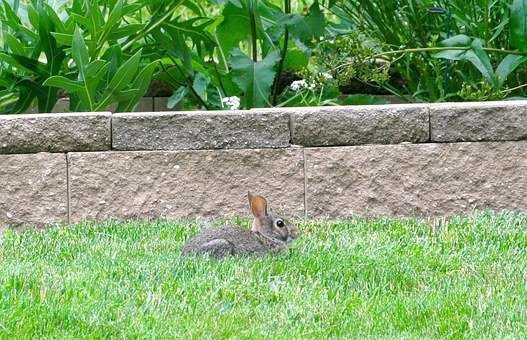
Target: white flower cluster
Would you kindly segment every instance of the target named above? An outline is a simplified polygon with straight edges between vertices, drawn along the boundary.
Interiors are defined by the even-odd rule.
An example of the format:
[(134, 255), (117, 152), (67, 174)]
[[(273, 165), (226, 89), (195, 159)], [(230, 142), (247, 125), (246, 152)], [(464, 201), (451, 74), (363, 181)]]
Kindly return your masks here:
[(330, 73), (326, 72), (322, 72), (324, 73), (321, 73), (322, 78), (324, 78), (326, 80), (332, 80), (333, 78), (333, 77)]
[(231, 96), (233, 97), (226, 97), (222, 99), (222, 103), (229, 107), (230, 110), (238, 110), (240, 107), (240, 98), (236, 96)]
[(309, 84), (304, 80), (296, 80), (295, 82), (294, 80), (290, 86), (290, 89), (296, 92), (302, 89), (306, 88), (312, 90), (316, 87), (316, 84)]

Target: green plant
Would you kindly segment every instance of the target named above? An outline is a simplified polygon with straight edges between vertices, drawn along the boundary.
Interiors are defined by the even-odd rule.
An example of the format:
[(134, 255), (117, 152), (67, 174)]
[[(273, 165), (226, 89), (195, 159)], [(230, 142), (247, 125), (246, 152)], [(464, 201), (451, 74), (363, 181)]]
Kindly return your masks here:
[(390, 63), (385, 60), (375, 58), (375, 55), (381, 51), (379, 46), (373, 41), (369, 40), (361, 34), (352, 31), (350, 34), (338, 36), (333, 39), (324, 41), (320, 44), (314, 55), (312, 63), (321, 67), (332, 75), (337, 81), (338, 85), (343, 86), (348, 84), (353, 78), (365, 83), (384, 84), (389, 78)]
[(158, 62), (153, 62), (139, 71), (141, 59), (141, 50), (120, 65), (112, 75), (110, 71), (110, 61), (98, 59), (90, 60), (88, 49), (78, 27), (74, 34), (71, 49), (78, 76), (76, 80), (70, 79), (63, 76), (52, 76), (45, 81), (43, 85), (65, 89), (70, 95), (71, 102), (70, 107), (75, 111), (83, 110), (92, 111), (99, 111), (107, 109), (113, 103), (117, 103), (116, 111), (131, 111), (146, 91)]
[[(412, 101), (439, 101), (447, 99), (460, 99), (461, 89), (476, 88), (481, 81), (483, 68), (473, 68), (471, 62), (442, 62), (434, 58), (430, 53), (442, 53), (437, 56), (443, 59), (470, 61), (458, 51), (473, 50), (472, 39), (478, 38), (487, 54), (491, 65), (485, 66), (487, 76), (485, 81), (491, 80), (496, 64), (491, 60), (504, 54), (522, 54), (525, 36), (526, 2), (522, 0), (514, 0), (511, 7), (510, 1), (501, 0), (493, 1), (473, 1), (455, 0), (451, 1), (407, 0), (397, 1), (393, 0), (381, 1), (347, 0), (337, 1), (332, 10), (337, 16), (356, 30), (377, 42), (383, 51), (373, 56), (379, 58), (396, 58), (391, 60), (391, 80), (383, 85), (388, 91)], [(527, 82), (527, 74), (521, 66), (511, 71), (514, 75), (508, 77), (508, 84), (495, 81), (490, 86), (494, 94), (489, 97), (499, 98), (509, 94), (521, 95), (523, 91), (523, 84)], [(471, 39), (468, 45), (444, 46), (440, 43), (456, 36), (467, 36)], [(512, 65), (514, 57), (507, 57), (502, 66)], [(471, 58), (472, 51), (465, 55)], [(457, 49), (457, 52), (444, 52)], [(457, 55), (454, 59), (447, 57)]]
[[(459, 61), (469, 61), (480, 73), (489, 86), (483, 88), (480, 96), (484, 99), (499, 99), (504, 97), (515, 89), (509, 89), (503, 90), (503, 87), (510, 74), (527, 61), (527, 55), (515, 54), (509, 54), (504, 57), (494, 71), (488, 53), (484, 50), (480, 39), (472, 39), (464, 35), (458, 35), (442, 42), (446, 47), (466, 46), (468, 49), (454, 50), (447, 49), (436, 53), (433, 57)], [(467, 93), (470, 93), (470, 86), (476, 87), (467, 80), (464, 87), (460, 90), (461, 97), (468, 99)], [(477, 96), (471, 98), (479, 99)]]
[[(111, 1), (101, 0), (89, 2), (81, 0), (74, 0), (65, 8), (65, 12), (57, 13), (43, 1), (33, 1), (25, 7), (11, 5), (4, 0), (0, 13), (2, 20), (2, 35), (5, 41), (0, 57), (3, 63), (0, 84), (4, 93), (11, 91), (10, 101), (15, 95), (17, 99), (16, 104), (4, 105), (5, 112), (17, 113), (25, 111), (36, 97), (39, 112), (51, 112), (60, 92), (67, 92), (70, 98), (70, 111), (94, 111), (105, 110), (114, 105), (116, 110), (132, 110), (147, 90), (156, 68), (156, 61), (140, 52), (144, 47), (140, 40), (167, 17), (166, 13), (174, 13), (174, 5), (168, 5), (161, 9), (152, 9), (148, 1)], [(17, 10), (27, 14), (27, 23), (23, 22), (17, 14)], [(142, 13), (151, 10), (152, 15), (143, 20)], [(40, 55), (44, 51), (45, 59)]]
[(290, 0), (284, 0), (282, 8), (267, 0), (229, 0), (224, 3), (218, 15), (207, 21), (199, 17), (195, 20), (201, 20), (200, 35), (196, 34), (194, 27), (190, 27), (184, 32), (175, 32), (168, 29), (158, 32), (154, 35), (160, 44), (160, 52), (170, 56), (171, 63), (166, 64), (164, 78), (177, 86), (172, 97), (171, 106), (184, 99), (186, 94), (191, 94), (201, 107), (220, 109), (224, 107), (223, 98), (235, 96), (241, 98), (241, 107), (247, 108), (277, 105), (284, 87), (279, 81), (284, 72), (299, 72), (307, 66), (309, 57), (320, 39), (326, 32), (326, 23), (319, 1), (315, 0), (305, 14), (293, 13)]
[(2, 71), (0, 77), (0, 85), (3, 89), (4, 96), (9, 94), (11, 105), (4, 105), (11, 112), (15, 113), (24, 112), (36, 97), (39, 112), (51, 112), (58, 98), (58, 90), (49, 86), (45, 86), (44, 82), (48, 77), (56, 75), (63, 71), (66, 58), (65, 48), (60, 45), (52, 34), (54, 32), (62, 33), (66, 29), (52, 8), (42, 2), (28, 6), (31, 27), (25, 27), (13, 9), (7, 2), (3, 1), (0, 11), (0, 21), (2, 26), (3, 50), (0, 54), (0, 62), (2, 62)]

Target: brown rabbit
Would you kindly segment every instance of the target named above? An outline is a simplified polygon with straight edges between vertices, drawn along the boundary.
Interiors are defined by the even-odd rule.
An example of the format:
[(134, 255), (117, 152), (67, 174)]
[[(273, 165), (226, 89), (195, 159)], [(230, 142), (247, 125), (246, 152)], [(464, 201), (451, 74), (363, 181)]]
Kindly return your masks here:
[(264, 197), (248, 193), (248, 197), (251, 210), (254, 217), (251, 230), (238, 227), (228, 226), (217, 228), (206, 229), (188, 241), (184, 246), (182, 250), (182, 255), (197, 254), (207, 254), (216, 258), (222, 258), (232, 255), (248, 255), (253, 254), (260, 255), (277, 252), (287, 249), (287, 244), (294, 239), (298, 237), (299, 231), (296, 226), (288, 224), (281, 218), (268, 213), (267, 208), (267, 203)]

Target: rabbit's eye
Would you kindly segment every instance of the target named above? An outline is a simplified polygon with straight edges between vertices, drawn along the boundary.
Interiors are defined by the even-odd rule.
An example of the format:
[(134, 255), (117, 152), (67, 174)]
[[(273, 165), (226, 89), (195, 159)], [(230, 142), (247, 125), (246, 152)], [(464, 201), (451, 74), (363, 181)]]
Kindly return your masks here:
[(283, 228), (285, 225), (283, 220), (278, 220), (275, 222), (277, 227)]

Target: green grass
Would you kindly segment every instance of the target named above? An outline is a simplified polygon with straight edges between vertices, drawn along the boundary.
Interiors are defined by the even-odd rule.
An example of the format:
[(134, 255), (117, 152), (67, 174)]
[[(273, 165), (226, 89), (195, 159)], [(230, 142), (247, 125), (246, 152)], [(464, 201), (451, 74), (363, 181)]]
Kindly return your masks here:
[(163, 222), (86, 225), (51, 229), (44, 232), (6, 233), (0, 247), (0, 338), (39, 337), (200, 337), (273, 338), (380, 337), (525, 338), (527, 334), (527, 215), (485, 213), (451, 220), (440, 232), (433, 232), (423, 223), (396, 220), (315, 222), (301, 224), (303, 234), (288, 253), (276, 257), (254, 258), (234, 258), (221, 262), (206, 258), (192, 259), (180, 257), (179, 252), (184, 241), (198, 230), (198, 225)]

